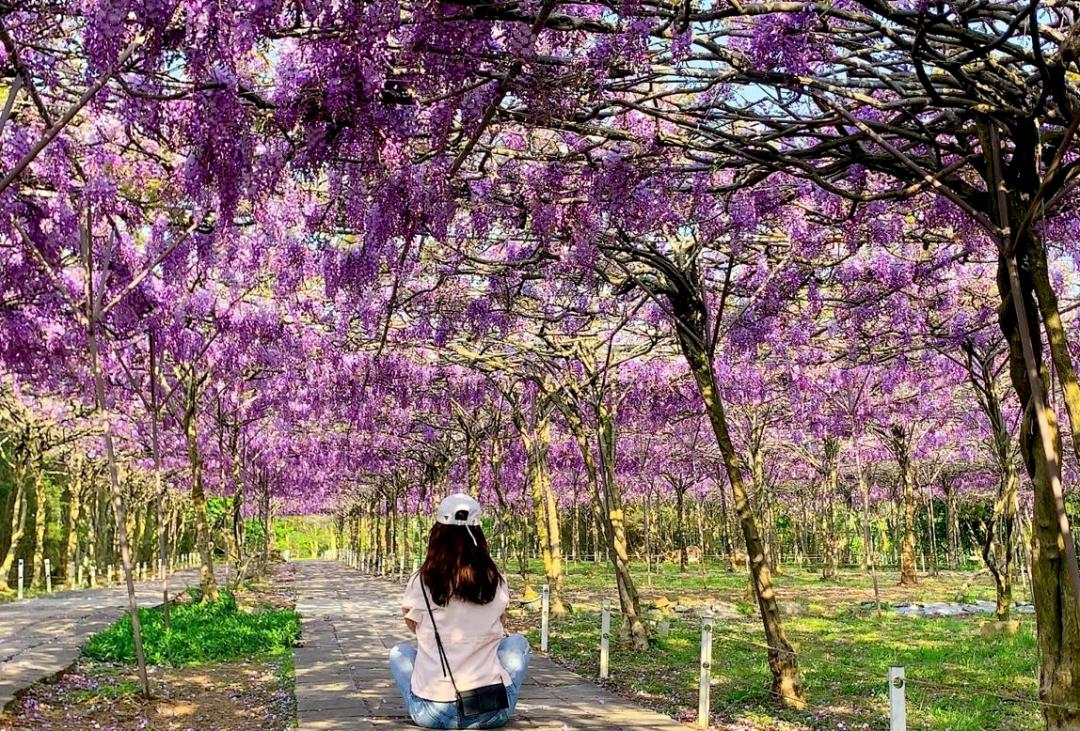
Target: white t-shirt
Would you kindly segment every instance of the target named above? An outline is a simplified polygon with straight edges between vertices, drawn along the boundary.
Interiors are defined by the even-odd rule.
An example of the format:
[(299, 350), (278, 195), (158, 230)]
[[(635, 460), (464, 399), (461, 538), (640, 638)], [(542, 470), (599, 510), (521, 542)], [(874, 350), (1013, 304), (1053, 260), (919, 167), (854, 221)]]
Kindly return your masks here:
[[(457, 687), (462, 691), (500, 682), (510, 685), (510, 676), (498, 662), (497, 648), (505, 633), (500, 619), (509, 602), (509, 594), (505, 581), (500, 581), (494, 599), (486, 605), (473, 604), (453, 597), (444, 608), (436, 604), (428, 590), (428, 598)], [(409, 579), (402, 601), (404, 617), (417, 623), (417, 656), (411, 680), (412, 693), (421, 698), (438, 702), (452, 702), (457, 699), (449, 676), (444, 676), (433, 629), (421, 589), (420, 574), (416, 573)]]

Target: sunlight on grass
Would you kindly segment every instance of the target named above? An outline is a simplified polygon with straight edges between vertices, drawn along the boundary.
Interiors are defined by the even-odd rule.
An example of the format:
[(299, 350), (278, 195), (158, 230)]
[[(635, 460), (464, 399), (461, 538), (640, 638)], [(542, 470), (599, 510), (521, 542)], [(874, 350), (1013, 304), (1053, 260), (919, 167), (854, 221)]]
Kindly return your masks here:
[[(161, 608), (141, 609), (139, 615), (143, 633), (144, 653), (149, 664), (175, 666), (274, 655), (286, 654), (299, 635), (299, 616), (292, 610), (248, 612), (239, 610), (231, 593), (223, 592), (219, 601), (212, 604), (194, 602), (173, 607), (170, 613), (171, 627), (165, 630)], [(126, 614), (109, 628), (91, 638), (83, 652), (92, 659), (107, 661), (134, 662), (134, 653), (130, 617)]]
[[(765, 655), (761, 625), (755, 614), (747, 618), (717, 620), (714, 627), (712, 706), (715, 719), (738, 729), (875, 729), (888, 727), (887, 673), (890, 665), (904, 666), (909, 680), (909, 728), (930, 731), (1032, 731), (1043, 726), (1036, 705), (1003, 701), (996, 695), (1037, 698), (1036, 670), (1037, 652), (1031, 617), (1021, 617), (1021, 630), (1017, 635), (985, 638), (978, 633), (985, 617), (901, 617), (887, 612), (880, 618), (860, 604), (866, 598), (854, 596), (824, 604), (828, 615), (806, 614), (784, 617), (785, 632), (798, 653), (809, 705), (805, 712), (776, 708), (768, 690), (770, 676)], [(654, 637), (652, 651), (638, 654), (617, 643), (611, 649), (611, 683), (620, 693), (648, 701), (651, 706), (676, 717), (690, 717), (696, 712), (701, 621), (690, 614), (674, 616), (668, 637)], [(579, 610), (564, 618), (553, 619), (550, 646), (553, 657), (589, 678), (598, 675), (599, 613)], [(664, 591), (690, 592), (695, 584), (702, 601), (734, 601), (744, 591), (745, 578), (735, 575), (708, 576), (710, 585), (720, 587), (702, 594), (700, 576), (692, 569), (682, 576), (668, 568), (653, 575), (653, 590), (643, 589), (645, 597)], [(601, 595), (613, 596), (603, 567), (574, 565), (566, 594), (596, 602)], [(925, 581), (918, 591), (936, 595), (935, 601), (949, 601), (965, 578), (954, 576)], [(837, 589), (837, 584), (787, 573), (782, 582), (821, 594)], [(622, 619), (612, 617), (612, 631), (616, 636)], [(844, 591), (858, 580), (845, 578)]]

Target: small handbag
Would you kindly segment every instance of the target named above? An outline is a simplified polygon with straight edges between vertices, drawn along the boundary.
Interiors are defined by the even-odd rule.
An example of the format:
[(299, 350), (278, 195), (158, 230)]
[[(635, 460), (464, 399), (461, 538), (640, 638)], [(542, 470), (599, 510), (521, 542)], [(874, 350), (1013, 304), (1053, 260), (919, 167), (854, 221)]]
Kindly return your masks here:
[(452, 673), (434, 617), (431, 605), (421, 577), (417, 576), (431, 620), (444, 678), (448, 676), (455, 691), (459, 720), (468, 723), (480, 716), (509, 708), (509, 700), (505, 686), (502, 682), (462, 691), (458, 689)]

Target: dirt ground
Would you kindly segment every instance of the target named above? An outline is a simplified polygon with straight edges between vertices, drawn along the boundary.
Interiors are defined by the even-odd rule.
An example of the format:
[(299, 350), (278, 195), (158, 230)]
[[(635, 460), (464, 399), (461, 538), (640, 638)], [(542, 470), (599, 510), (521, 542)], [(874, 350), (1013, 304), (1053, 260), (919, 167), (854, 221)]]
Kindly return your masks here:
[[(206, 664), (187, 667), (149, 667), (151, 698), (142, 698), (137, 671), (132, 667), (83, 659), (53, 682), (37, 684), (14, 704), (8, 714), (0, 715), (0, 731), (283, 731), (293, 727), (295, 716), (291, 667), (283, 667), (280, 660), (260, 660)], [(261, 581), (246, 591), (237, 592), (237, 604), (243, 607), (288, 608), (293, 606), (291, 567), (279, 564), (275, 569), (275, 582)]]
[(280, 681), (281, 669), (272, 663), (225, 663), (183, 668), (150, 668), (152, 698), (141, 698), (137, 673), (126, 667), (83, 660), (54, 683), (37, 685), (19, 700), (11, 714), (0, 717), (0, 728), (4, 731), (28, 730), (41, 731), (139, 731), (145, 729), (173, 731), (283, 731), (291, 726), (293, 716), (291, 692)]

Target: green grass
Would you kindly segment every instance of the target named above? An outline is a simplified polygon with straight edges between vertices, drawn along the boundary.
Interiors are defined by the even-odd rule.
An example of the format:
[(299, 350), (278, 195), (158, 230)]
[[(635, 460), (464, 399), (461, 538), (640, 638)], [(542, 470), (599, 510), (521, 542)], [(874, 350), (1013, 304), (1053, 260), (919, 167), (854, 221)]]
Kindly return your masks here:
[[(890, 665), (904, 666), (908, 680), (908, 728), (956, 731), (1040, 729), (1040, 715), (1034, 705), (1001, 701), (1000, 696), (1036, 698), (1036, 646), (1030, 621), (1016, 635), (987, 639), (979, 636), (980, 620), (943, 618), (929, 619), (846, 615), (832, 618), (786, 617), (785, 629), (797, 652), (810, 707), (804, 712), (784, 711), (773, 704), (768, 688), (770, 678), (757, 620), (717, 621), (714, 628), (712, 710), (721, 721), (757, 719), (767, 725), (784, 721), (808, 728), (836, 728), (841, 721), (849, 728), (887, 728), (888, 706), (886, 680)], [(685, 715), (697, 706), (700, 621), (676, 618), (667, 637), (655, 637), (650, 652), (636, 652), (624, 644), (614, 643), (611, 658), (611, 683), (626, 694), (646, 700), (673, 716)], [(599, 615), (592, 612), (577, 612), (564, 618), (552, 618), (550, 653), (588, 677), (598, 676)], [(617, 632), (622, 620), (613, 616), (613, 635)], [(538, 630), (531, 631), (529, 639), (538, 644)]]
[[(728, 572), (726, 563), (711, 560), (705, 563), (703, 578), (701, 564), (690, 564), (685, 572), (680, 571), (677, 563), (666, 563), (652, 569), (651, 577), (643, 562), (632, 562), (631, 566), (638, 589), (660, 593), (708, 591), (732, 602), (748, 588), (745, 571)], [(775, 587), (783, 599), (794, 599), (802, 593), (812, 594), (822, 587), (841, 588), (855, 592), (864, 592), (862, 599), (868, 600), (873, 598), (873, 580), (861, 569), (843, 568), (836, 580), (822, 581), (819, 567), (785, 565), (773, 577)], [(914, 601), (957, 601), (994, 600), (994, 587), (986, 575), (968, 585), (970, 573), (942, 571), (938, 577), (922, 576), (922, 586), (911, 591)], [(564, 564), (564, 587), (567, 592), (590, 591), (616, 587), (608, 562), (583, 561)], [(879, 586), (886, 592), (898, 582), (898, 569), (879, 569)], [(520, 587), (521, 581), (516, 561), (504, 560), (499, 564), (513, 586)], [(527, 566), (530, 579), (536, 587), (543, 583), (543, 568), (540, 560), (531, 560)], [(1014, 588), (1014, 600), (1026, 601), (1024, 588), (1018, 581)]]
[[(993, 617), (935, 618), (903, 617), (887, 612), (881, 617), (859, 605), (873, 599), (872, 579), (856, 570), (844, 570), (836, 581), (822, 581), (818, 572), (788, 565), (774, 582), (781, 602), (801, 605), (801, 613), (782, 618), (786, 634), (796, 649), (809, 706), (804, 712), (780, 709), (770, 696), (763, 633), (755, 605), (746, 602), (746, 574), (727, 572), (721, 564), (709, 563), (704, 583), (698, 565), (681, 574), (675, 564), (653, 572), (651, 589), (642, 563), (633, 565), (635, 581), (646, 601), (663, 595), (675, 603), (727, 602), (742, 617), (715, 621), (711, 700), (714, 723), (729, 723), (740, 729), (888, 729), (887, 679), (889, 666), (904, 666), (908, 681), (908, 728), (939, 731), (1026, 731), (1042, 728), (1041, 715), (1036, 704), (1006, 698), (1037, 699), (1037, 653), (1033, 616), (1020, 615), (1021, 631), (1013, 636), (982, 638), (979, 628)], [(689, 613), (673, 617), (669, 636), (654, 638), (649, 652), (636, 652), (623, 643), (612, 643), (610, 686), (621, 693), (684, 720), (696, 717), (701, 622)], [(606, 596), (617, 606), (613, 577), (607, 564), (572, 563), (563, 590), (575, 610), (569, 616), (552, 618), (550, 654), (589, 678), (597, 678), (599, 661), (599, 599)], [(896, 571), (879, 575), (885, 606), (900, 601), (955, 601), (962, 592), (964, 600), (993, 599), (994, 591), (985, 576), (972, 583), (969, 574), (957, 572), (921, 578), (916, 589), (898, 589)], [(544, 582), (540, 565), (530, 563), (530, 579), (535, 588)], [(521, 578), (510, 574), (511, 585), (520, 597)], [(1017, 585), (1014, 599), (1024, 600), (1023, 587)], [(611, 618), (615, 637), (622, 619)], [(532, 629), (529, 638), (538, 646), (538, 630)]]
[[(219, 602), (206, 604), (197, 601), (173, 606), (170, 611), (170, 628), (166, 631), (161, 608), (143, 609), (139, 611), (146, 660), (149, 664), (177, 666), (269, 656), (286, 656), (299, 635), (299, 616), (292, 610), (245, 612), (237, 608), (235, 597), (229, 592), (222, 592)], [(94, 660), (133, 663), (135, 655), (129, 615), (125, 616), (109, 628), (91, 638), (83, 651), (86, 656)]]

